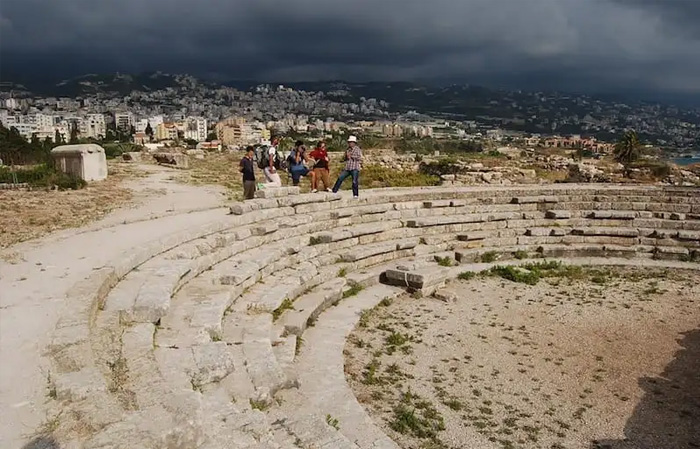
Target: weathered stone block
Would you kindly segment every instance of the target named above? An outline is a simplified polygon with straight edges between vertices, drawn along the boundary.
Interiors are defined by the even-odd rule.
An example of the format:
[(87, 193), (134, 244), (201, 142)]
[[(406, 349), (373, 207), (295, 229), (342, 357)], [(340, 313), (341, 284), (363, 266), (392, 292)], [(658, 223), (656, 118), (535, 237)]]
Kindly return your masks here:
[(80, 144), (78, 145), (65, 145), (59, 146), (51, 150), (51, 154), (56, 168), (62, 172), (87, 181), (97, 181), (107, 179), (107, 166), (105, 152), (101, 146), (94, 144)]
[(160, 164), (174, 167), (176, 168), (185, 169), (189, 168), (189, 159), (186, 154), (178, 153), (159, 152), (153, 154), (154, 159)]
[(300, 195), (300, 190), (298, 186), (293, 186), (291, 187), (267, 187), (263, 189), (255, 191), (255, 197), (264, 199), (285, 197), (292, 195)]
[(549, 210), (545, 212), (545, 217), (549, 219), (569, 219), (572, 217), (572, 213), (570, 211), (566, 210)]
[(232, 352), (226, 342), (213, 342), (205, 344), (199, 345), (192, 347), (192, 352), (197, 369), (194, 374), (194, 381), (201, 385), (207, 384), (220, 381), (234, 370), (235, 364)]

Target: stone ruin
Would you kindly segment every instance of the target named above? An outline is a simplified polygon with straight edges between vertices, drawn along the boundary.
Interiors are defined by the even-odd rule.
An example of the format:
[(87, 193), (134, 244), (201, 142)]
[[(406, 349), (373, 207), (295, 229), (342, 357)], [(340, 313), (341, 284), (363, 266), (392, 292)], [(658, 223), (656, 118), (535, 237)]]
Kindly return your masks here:
[(59, 146), (51, 150), (51, 155), (57, 169), (65, 173), (86, 181), (99, 181), (107, 178), (107, 167), (105, 151), (101, 146), (94, 144), (80, 144), (76, 145), (65, 145)]
[(185, 169), (189, 168), (189, 157), (185, 154), (173, 152), (158, 152), (152, 154), (153, 157), (158, 164), (170, 166), (177, 168)]
[[(257, 199), (231, 205), (231, 214), (203, 226), (188, 228), (125, 254), (73, 287), (50, 345), (52, 406), (58, 416), (53, 437), (65, 448), (284, 448), (395, 449), (399, 447), (372, 422), (344, 379), (343, 360), (345, 337), (359, 320), (359, 312), (407, 290), (430, 295), (461, 272), (485, 270), (494, 264), (475, 262), (483, 252), (499, 253), (499, 264), (517, 264), (514, 253), (565, 261), (569, 264), (655, 266), (700, 269), (700, 190), (680, 187), (560, 184), (548, 186), (460, 187), (366, 190), (359, 201), (343, 195), (299, 193), (297, 187), (262, 190)], [(438, 264), (435, 257), (453, 259), (454, 266)], [(327, 415), (336, 418), (340, 426), (329, 426)]]

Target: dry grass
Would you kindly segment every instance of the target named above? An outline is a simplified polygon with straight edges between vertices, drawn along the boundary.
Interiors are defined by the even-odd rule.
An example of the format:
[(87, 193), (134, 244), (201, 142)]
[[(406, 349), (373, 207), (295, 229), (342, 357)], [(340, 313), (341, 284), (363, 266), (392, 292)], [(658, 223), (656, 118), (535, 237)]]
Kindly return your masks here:
[[(242, 155), (238, 153), (207, 153), (204, 159), (197, 159), (190, 157), (189, 163), (190, 169), (174, 175), (177, 181), (195, 185), (213, 185), (222, 186), (229, 190), (231, 196), (240, 195), (242, 190), (242, 178), (239, 169), (239, 165)], [(260, 180), (264, 179), (262, 173), (256, 173)]]
[(133, 170), (123, 164), (109, 163), (109, 176), (105, 181), (92, 183), (82, 190), (72, 191), (48, 191), (44, 190), (22, 191), (0, 191), (0, 248), (5, 248), (16, 243), (40, 237), (54, 231), (82, 226), (96, 220), (129, 201), (133, 194), (121, 184), (126, 178), (136, 176)]
[[(239, 169), (239, 163), (242, 157), (242, 153), (208, 153), (204, 159), (198, 159), (190, 158), (190, 169), (176, 175), (175, 179), (181, 182), (197, 185), (212, 185), (223, 186), (228, 190), (230, 199), (237, 200), (242, 199), (242, 179)], [(399, 172), (376, 165), (365, 165), (361, 173), (360, 178), (360, 188), (399, 187), (434, 185), (438, 184), (439, 178), (416, 173)], [(331, 160), (330, 182), (333, 183), (345, 165), (339, 160)], [(310, 178), (302, 178), (300, 186), (302, 192), (310, 192)], [(283, 185), (291, 185), (292, 181), (286, 172), (280, 170), (279, 172)], [(263, 173), (256, 166), (256, 181), (265, 182)], [(341, 188), (348, 191), (352, 186), (349, 178)]]

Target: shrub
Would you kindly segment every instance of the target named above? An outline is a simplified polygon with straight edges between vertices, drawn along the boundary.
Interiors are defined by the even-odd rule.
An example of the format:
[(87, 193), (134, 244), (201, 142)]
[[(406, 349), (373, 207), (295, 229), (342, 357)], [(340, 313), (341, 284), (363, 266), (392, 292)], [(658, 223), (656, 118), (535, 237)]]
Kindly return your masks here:
[(50, 166), (45, 164), (41, 164), (31, 167), (25, 167), (17, 169), (11, 169), (8, 167), (0, 167), (0, 183), (26, 183), (32, 186), (51, 188), (55, 186), (60, 190), (66, 190), (71, 189), (76, 190), (84, 187), (88, 184), (84, 180), (61, 172)]
[(529, 257), (527, 252), (522, 250), (518, 250), (513, 254), (515, 259), (521, 260), (526, 259)]
[(474, 272), (463, 272), (458, 275), (458, 279), (467, 281), (473, 279), (476, 275), (476, 273)]
[(496, 266), (489, 269), (490, 274), (518, 283), (523, 283), (529, 285), (536, 285), (540, 279), (540, 274), (536, 271), (529, 271), (519, 267), (509, 266)]
[(453, 264), (452, 259), (448, 257), (445, 257), (435, 256), (435, 260), (438, 264), (439, 266), (446, 267), (451, 267)]
[(354, 284), (347, 290), (343, 292), (343, 298), (348, 298), (354, 296), (358, 294), (363, 290), (362, 286), (358, 284)]
[(479, 256), (478, 255), (477, 261), (484, 263), (491, 263), (497, 260), (499, 255), (496, 251), (489, 251)]

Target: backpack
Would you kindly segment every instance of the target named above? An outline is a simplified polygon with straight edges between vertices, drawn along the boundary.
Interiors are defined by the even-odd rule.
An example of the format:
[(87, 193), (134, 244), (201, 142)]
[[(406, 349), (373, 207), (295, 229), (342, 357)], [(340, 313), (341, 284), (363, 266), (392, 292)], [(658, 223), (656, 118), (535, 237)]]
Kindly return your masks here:
[(268, 147), (262, 146), (256, 148), (254, 155), (259, 169), (263, 169), (268, 166)]
[[(255, 153), (255, 157), (257, 161), (258, 167), (262, 170), (269, 166), (269, 147), (265, 146), (262, 146), (257, 149)], [(275, 157), (273, 163), (275, 169), (283, 168), (283, 163), (280, 158), (278, 149), (275, 153)]]

